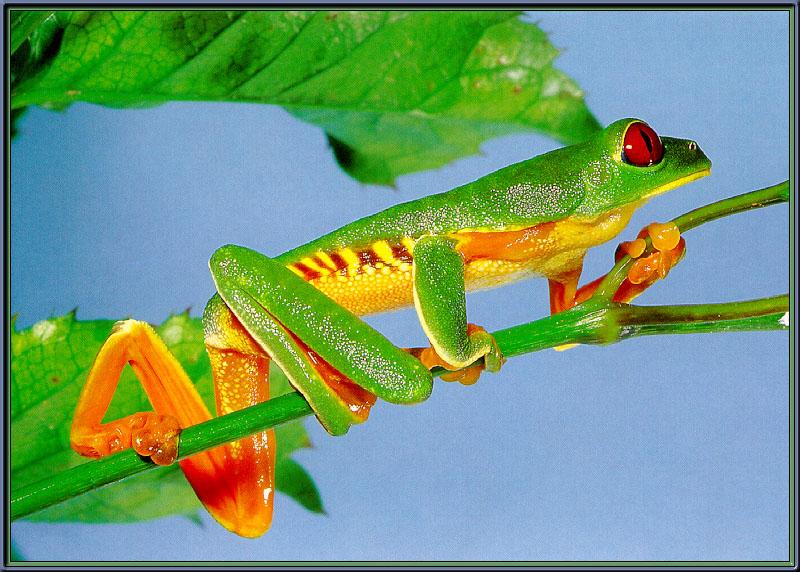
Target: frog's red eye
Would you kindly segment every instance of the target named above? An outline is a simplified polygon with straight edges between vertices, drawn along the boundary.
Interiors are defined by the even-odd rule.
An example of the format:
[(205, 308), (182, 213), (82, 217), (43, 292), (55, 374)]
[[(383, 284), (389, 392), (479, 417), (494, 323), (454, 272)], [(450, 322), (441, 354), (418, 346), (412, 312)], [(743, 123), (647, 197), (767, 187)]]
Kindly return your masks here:
[(656, 164), (660, 162), (663, 156), (663, 145), (659, 137), (652, 128), (642, 122), (633, 122), (627, 129), (624, 136), (622, 159), (629, 164), (640, 167), (648, 166)]

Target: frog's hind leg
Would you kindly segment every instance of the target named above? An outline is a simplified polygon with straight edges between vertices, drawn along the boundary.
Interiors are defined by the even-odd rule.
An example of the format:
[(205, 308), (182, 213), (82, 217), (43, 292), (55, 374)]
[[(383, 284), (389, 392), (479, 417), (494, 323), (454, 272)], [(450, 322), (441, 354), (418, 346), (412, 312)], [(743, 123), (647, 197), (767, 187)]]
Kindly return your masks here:
[[(70, 437), (73, 448), (82, 455), (100, 457), (131, 447), (159, 464), (169, 464), (177, 458), (178, 435), (181, 429), (206, 421), (212, 417), (186, 373), (153, 329), (144, 322), (129, 320), (116, 324), (110, 336), (99, 352), (90, 371), (77, 406)], [(198, 454), (180, 461), (180, 466), (198, 496), (209, 511), (223, 526), (243, 536), (254, 537), (263, 534), (270, 527), (274, 492), (273, 462), (275, 453), (274, 435), (269, 430)], [(236, 382), (236, 392), (226, 394), (224, 389), (217, 393), (218, 406), (225, 412), (267, 399), (269, 359), (260, 351), (248, 352), (235, 347), (223, 348), (209, 347), (213, 375), (218, 382), (222, 378)], [(102, 422), (118, 383), (119, 376), (126, 364), (130, 364), (153, 406), (154, 412), (140, 412), (117, 420)], [(223, 382), (219, 387), (231, 389)]]
[[(354, 384), (269, 314), (260, 315), (258, 327), (255, 332), (258, 341), (250, 334), (218, 295), (210, 301), (204, 317), (210, 356), (213, 364), (216, 359), (224, 359), (229, 351), (241, 351), (248, 347), (273, 359), (308, 401), (323, 411), (319, 419), (331, 434), (344, 434), (351, 425), (366, 420), (376, 397)], [(218, 410), (221, 415), (234, 409), (227, 407), (227, 401), (239, 393), (235, 378), (223, 380), (221, 375), (216, 381)], [(228, 371), (228, 365), (220, 362), (219, 371)]]
[[(252, 537), (260, 536), (268, 530), (271, 523), (275, 490), (275, 460), (277, 445), (274, 430), (262, 431), (210, 451), (218, 456), (217, 469), (213, 475), (201, 470), (195, 475), (191, 474), (192, 467), (182, 467), (199, 498), (210, 512), (223, 526), (243, 536)], [(269, 378), (270, 358), (256, 343), (216, 294), (207, 304), (203, 317), (205, 341), (214, 380), (216, 413), (221, 416), (267, 400), (270, 396)]]

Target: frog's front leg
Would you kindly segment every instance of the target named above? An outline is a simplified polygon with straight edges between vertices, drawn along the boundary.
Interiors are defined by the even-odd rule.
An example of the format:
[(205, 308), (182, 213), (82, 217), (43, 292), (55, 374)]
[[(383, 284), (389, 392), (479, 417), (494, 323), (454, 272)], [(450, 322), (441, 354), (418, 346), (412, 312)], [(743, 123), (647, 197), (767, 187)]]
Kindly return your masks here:
[[(424, 236), (415, 243), (413, 253), (413, 300), (422, 326), (431, 343), (431, 347), (412, 351), (428, 367), (440, 366), (450, 370), (462, 370), (441, 376), (445, 381), (459, 381), (464, 384), (475, 383), (483, 369), (498, 371), (503, 364), (504, 359), (493, 337), (482, 328), (467, 322), (464, 274), (464, 260), (456, 247), (456, 241), (443, 236)], [(474, 363), (482, 358), (483, 363)]]
[(421, 362), (394, 345), (381, 334), (278, 262), (250, 249), (229, 245), (217, 250), (211, 258), (210, 267), (220, 297), (262, 349), (276, 361), (296, 389), (305, 396), (323, 426), (333, 435), (345, 433), (352, 424), (364, 421), (376, 397), (395, 403), (414, 403), (427, 399), (432, 389), (432, 376)]

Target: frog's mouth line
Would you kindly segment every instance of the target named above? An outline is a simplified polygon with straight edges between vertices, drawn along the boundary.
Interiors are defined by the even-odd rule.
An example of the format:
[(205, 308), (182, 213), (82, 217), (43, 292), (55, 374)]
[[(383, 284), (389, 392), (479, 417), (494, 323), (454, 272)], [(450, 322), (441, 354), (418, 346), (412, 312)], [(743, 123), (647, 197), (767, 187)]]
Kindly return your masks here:
[(706, 168), (691, 174), (675, 180), (658, 187), (649, 192), (644, 198), (648, 200), (653, 197), (671, 190), (700, 178), (710, 175), (710, 168)]

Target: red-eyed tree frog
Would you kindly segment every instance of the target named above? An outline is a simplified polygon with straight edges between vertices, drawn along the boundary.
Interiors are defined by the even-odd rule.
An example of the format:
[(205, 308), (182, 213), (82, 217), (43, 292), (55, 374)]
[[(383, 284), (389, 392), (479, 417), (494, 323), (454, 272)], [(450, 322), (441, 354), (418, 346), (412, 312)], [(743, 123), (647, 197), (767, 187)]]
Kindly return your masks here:
[[(219, 248), (209, 260), (216, 291), (203, 312), (205, 340), (216, 388), (216, 409), (219, 416), (269, 399), (269, 365), (273, 359), (308, 402), (325, 429), (334, 436), (346, 433), (352, 424), (364, 422), (377, 398), (393, 403), (414, 403), (426, 400), (433, 388), (431, 369), (437, 365), (452, 371), (444, 378), (473, 384), (482, 370), (498, 371), (504, 360), (491, 334), (466, 320), (465, 290), (495, 286), (534, 274), (549, 279), (551, 312), (560, 312), (591, 296), (600, 280), (577, 287), (586, 250), (614, 238), (625, 227), (633, 212), (651, 197), (709, 174), (711, 163), (694, 141), (659, 136), (639, 119), (621, 119), (584, 142), (513, 164), (451, 191), (403, 203), (350, 224), (274, 258), (232, 244)], [(78, 403), (71, 432), (71, 446), (82, 455), (103, 456), (130, 447), (161, 465), (176, 460), (179, 430), (212, 417), (184, 370), (149, 325), (133, 319), (117, 323), (95, 360)], [(202, 503), (225, 528), (247, 537), (257, 537), (270, 528), (274, 493), (275, 436), (271, 429), (180, 461), (180, 465)], [(665, 273), (684, 253), (684, 243), (675, 226), (653, 225), (647, 228), (656, 252), (637, 261), (614, 299), (628, 302)], [(357, 317), (413, 304), (431, 346), (401, 350)], [(131, 364), (155, 409), (104, 423), (103, 419), (125, 364)], [(644, 240), (624, 244), (634, 258), (642, 256)]]

